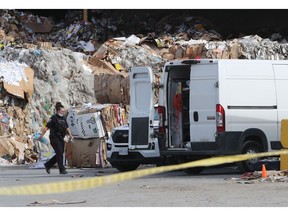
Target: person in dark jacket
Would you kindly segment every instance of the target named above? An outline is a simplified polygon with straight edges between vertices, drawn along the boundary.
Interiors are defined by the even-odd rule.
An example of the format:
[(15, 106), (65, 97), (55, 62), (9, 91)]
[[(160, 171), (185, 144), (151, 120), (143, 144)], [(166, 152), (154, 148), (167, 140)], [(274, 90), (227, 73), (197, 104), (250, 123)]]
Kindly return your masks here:
[(44, 135), (49, 128), (50, 130), (50, 136), (49, 134), (50, 143), (53, 148), (55, 152), (55, 155), (48, 161), (44, 164), (47, 173), (50, 174), (50, 168), (54, 166), (56, 162), (57, 162), (60, 174), (67, 174), (67, 172), (64, 165), (63, 164), (63, 160), (64, 148), (65, 144), (64, 139), (67, 133), (69, 134), (71, 140), (73, 137), (67, 123), (66, 118), (64, 115), (65, 111), (64, 106), (60, 103), (62, 102), (57, 102), (55, 107), (56, 113), (57, 114), (52, 115), (42, 132), (38, 140), (41, 140)]

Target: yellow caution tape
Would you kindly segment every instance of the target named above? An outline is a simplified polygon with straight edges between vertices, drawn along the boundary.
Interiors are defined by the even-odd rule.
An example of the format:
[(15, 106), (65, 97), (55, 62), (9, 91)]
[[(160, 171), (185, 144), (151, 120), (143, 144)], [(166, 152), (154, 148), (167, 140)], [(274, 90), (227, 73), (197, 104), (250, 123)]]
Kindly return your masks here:
[(19, 186), (7, 187), (0, 187), (0, 195), (39, 195), (50, 194), (63, 193), (75, 191), (84, 190), (90, 189), (96, 187), (133, 179), (155, 174), (171, 171), (189, 168), (198, 167), (205, 167), (237, 162), (251, 159), (255, 158), (262, 157), (276, 156), (284, 154), (288, 154), (288, 150), (283, 150), (281, 151), (269, 152), (253, 154), (244, 154), (231, 156), (215, 157), (181, 164), (158, 167), (156, 167), (121, 173), (105, 176), (89, 178), (78, 180), (74, 180), (50, 183), (39, 184)]

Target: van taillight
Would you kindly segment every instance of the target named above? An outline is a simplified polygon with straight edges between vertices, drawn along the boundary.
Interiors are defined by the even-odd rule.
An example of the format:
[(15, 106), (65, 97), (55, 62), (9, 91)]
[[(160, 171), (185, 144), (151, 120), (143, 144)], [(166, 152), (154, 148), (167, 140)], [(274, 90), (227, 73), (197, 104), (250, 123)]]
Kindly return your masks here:
[(159, 134), (164, 134), (166, 133), (165, 126), (165, 107), (163, 106), (158, 106), (159, 123)]
[(223, 107), (219, 104), (217, 104), (216, 107), (216, 120), (217, 132), (224, 132), (225, 130), (225, 111)]

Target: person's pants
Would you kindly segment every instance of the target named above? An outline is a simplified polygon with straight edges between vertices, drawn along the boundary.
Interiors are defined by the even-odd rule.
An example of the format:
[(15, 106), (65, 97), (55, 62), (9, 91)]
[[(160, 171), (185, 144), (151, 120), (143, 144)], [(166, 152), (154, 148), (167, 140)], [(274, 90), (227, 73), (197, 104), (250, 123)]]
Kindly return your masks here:
[(64, 148), (65, 143), (63, 138), (56, 136), (50, 136), (50, 143), (53, 148), (55, 152), (55, 154), (50, 160), (45, 163), (45, 166), (50, 169), (50, 168), (54, 166), (57, 161), (58, 167), (60, 172), (65, 170), (65, 168), (63, 164), (63, 160)]

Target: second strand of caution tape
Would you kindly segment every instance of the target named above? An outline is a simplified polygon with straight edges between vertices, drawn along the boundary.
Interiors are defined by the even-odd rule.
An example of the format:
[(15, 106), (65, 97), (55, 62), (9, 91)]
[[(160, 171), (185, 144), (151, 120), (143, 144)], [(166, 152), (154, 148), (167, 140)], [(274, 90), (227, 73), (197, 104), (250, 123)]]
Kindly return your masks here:
[(127, 180), (129, 180), (146, 176), (171, 171), (190, 168), (197, 167), (206, 167), (242, 161), (260, 157), (278, 156), (279, 155), (288, 154), (288, 150), (284, 150), (280, 151), (270, 152), (250, 154), (245, 154), (230, 156), (216, 157), (190, 162), (174, 165), (164, 166), (138, 170), (134, 171), (126, 172), (105, 176), (89, 178), (78, 180), (73, 180), (58, 182), (28, 185), (7, 187), (0, 187), (0, 195), (40, 195), (62, 193), (70, 192), (74, 191), (85, 190), (97, 187), (111, 184)]

